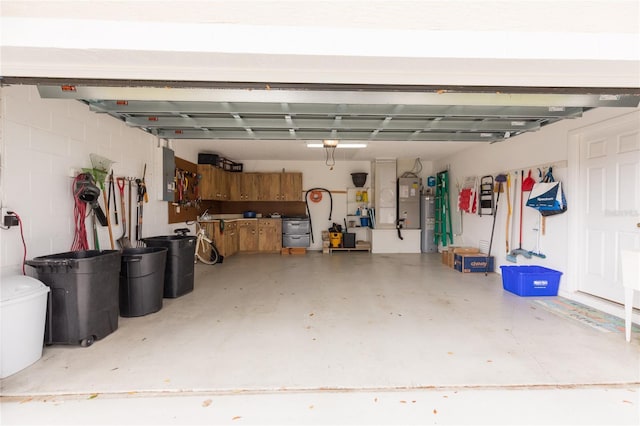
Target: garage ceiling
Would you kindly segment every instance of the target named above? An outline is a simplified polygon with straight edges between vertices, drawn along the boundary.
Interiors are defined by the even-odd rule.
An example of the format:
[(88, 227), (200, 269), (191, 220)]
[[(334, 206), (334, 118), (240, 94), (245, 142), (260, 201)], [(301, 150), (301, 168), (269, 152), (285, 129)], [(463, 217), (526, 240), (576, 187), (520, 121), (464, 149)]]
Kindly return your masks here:
[(66, 84), (39, 84), (38, 89), (42, 98), (59, 99), (75, 99), (85, 102), (93, 112), (108, 114), (131, 126), (164, 139), (269, 141), (321, 141), (325, 139), (336, 139), (340, 141), (433, 142), (477, 142), (494, 143), (528, 132), (532, 132), (560, 120), (581, 117), (584, 111), (596, 107), (636, 107), (640, 102), (640, 95), (619, 92), (584, 93), (535, 89), (512, 89), (508, 92), (494, 88), (477, 89), (387, 86), (252, 84), (211, 84), (201, 87), (171, 87), (166, 85), (128, 87), (101, 85)]

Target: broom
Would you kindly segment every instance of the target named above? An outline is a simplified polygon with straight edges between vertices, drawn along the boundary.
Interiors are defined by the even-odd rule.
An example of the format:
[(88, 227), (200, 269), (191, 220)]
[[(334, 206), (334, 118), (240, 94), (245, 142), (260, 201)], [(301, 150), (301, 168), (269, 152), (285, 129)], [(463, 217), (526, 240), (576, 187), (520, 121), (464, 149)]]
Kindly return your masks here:
[(494, 233), (497, 214), (498, 205), (500, 197), (500, 193), (502, 192), (502, 184), (507, 181), (507, 177), (503, 174), (496, 175), (495, 181), (498, 182), (498, 193), (493, 213), (493, 221), (489, 247), (488, 254), (486, 259), (485, 276), (487, 276), (489, 267), (489, 260), (491, 256), (492, 242)]
[[(523, 180), (520, 193), (520, 232), (519, 247), (513, 250), (506, 256), (506, 260), (517, 264), (517, 255), (522, 255), (526, 258), (530, 259), (532, 256), (530, 252), (522, 248), (522, 237), (523, 215), (523, 211), (524, 205), (523, 200), (525, 187), (529, 186), (528, 182), (525, 183), (526, 179), (524, 179), (524, 170), (521, 171), (521, 176)], [(530, 179), (530, 173), (529, 176)]]

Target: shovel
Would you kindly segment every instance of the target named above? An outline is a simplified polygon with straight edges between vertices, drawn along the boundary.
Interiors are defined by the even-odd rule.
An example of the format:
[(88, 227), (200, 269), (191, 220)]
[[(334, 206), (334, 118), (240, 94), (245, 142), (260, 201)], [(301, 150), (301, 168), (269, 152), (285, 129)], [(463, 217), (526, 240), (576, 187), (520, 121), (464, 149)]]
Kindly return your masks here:
[(128, 237), (126, 237), (127, 228), (126, 223), (126, 216), (124, 213), (125, 209), (124, 192), (124, 178), (118, 177), (117, 179), (117, 183), (120, 195), (121, 207), (121, 211), (123, 212), (122, 217), (122, 225), (123, 229), (122, 236), (116, 240), (122, 249), (131, 248), (131, 243)]

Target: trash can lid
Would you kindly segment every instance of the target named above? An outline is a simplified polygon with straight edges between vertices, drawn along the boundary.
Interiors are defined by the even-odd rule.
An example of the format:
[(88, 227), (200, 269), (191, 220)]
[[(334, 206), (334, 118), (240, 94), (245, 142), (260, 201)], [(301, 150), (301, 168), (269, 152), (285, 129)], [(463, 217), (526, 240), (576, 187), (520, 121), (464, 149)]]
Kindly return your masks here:
[(46, 293), (50, 291), (49, 287), (40, 281), (32, 277), (21, 275), (14, 276), (2, 277), (0, 288), (0, 301), (2, 303), (38, 294)]

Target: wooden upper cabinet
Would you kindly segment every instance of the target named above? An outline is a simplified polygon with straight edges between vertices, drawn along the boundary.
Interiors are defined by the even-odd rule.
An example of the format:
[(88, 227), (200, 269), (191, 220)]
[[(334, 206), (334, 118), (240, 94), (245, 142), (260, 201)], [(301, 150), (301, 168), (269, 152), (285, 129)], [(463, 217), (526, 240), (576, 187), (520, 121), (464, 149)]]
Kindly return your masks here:
[(242, 173), (230, 172), (227, 176), (227, 183), (229, 198), (230, 201), (243, 201), (242, 194), (242, 188), (241, 183), (242, 179)]
[(197, 164), (197, 171), (200, 176), (199, 185), (198, 191), (199, 189), (200, 198), (204, 200), (215, 200), (215, 191), (213, 187), (214, 180), (213, 179), (213, 175), (214, 167), (210, 165), (204, 164)]
[(280, 173), (257, 173), (256, 176), (258, 192), (258, 196), (257, 197), (259, 201), (280, 201)]
[(296, 172), (274, 173), (247, 173), (229, 172), (211, 165), (198, 164), (198, 172), (201, 176), (199, 187), (200, 195), (203, 200), (234, 201), (302, 201), (302, 173)]
[(296, 172), (287, 172), (281, 173), (280, 180), (280, 201), (302, 201), (302, 173)]
[(241, 201), (258, 201), (258, 197), (259, 191), (257, 173), (241, 173), (241, 184), (240, 182), (241, 189)]
[(216, 181), (216, 192), (217, 200), (225, 201), (229, 201), (229, 184), (228, 186), (229, 173), (220, 168), (216, 168), (214, 174)]

